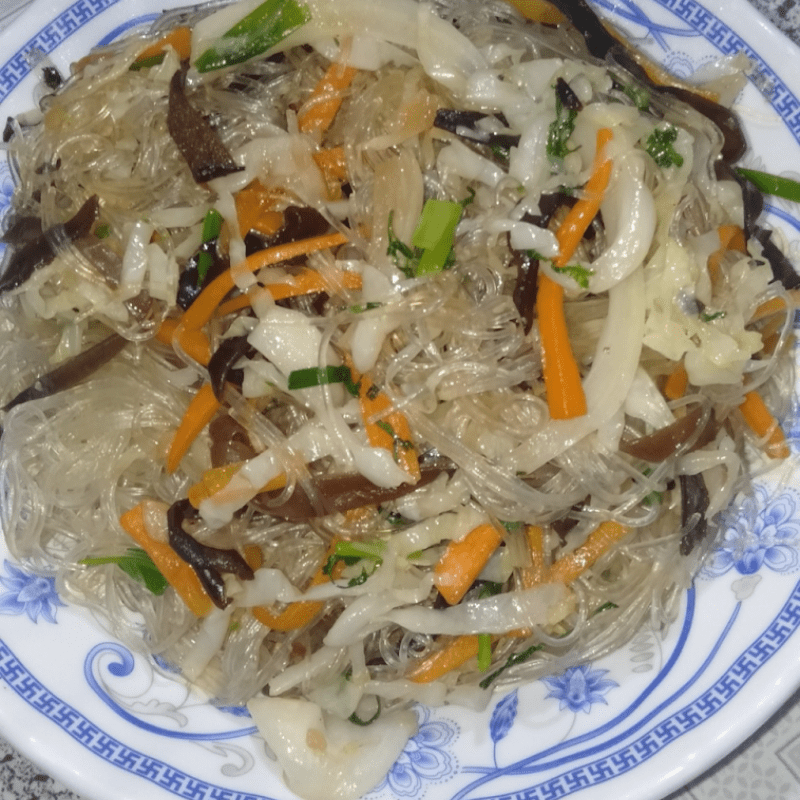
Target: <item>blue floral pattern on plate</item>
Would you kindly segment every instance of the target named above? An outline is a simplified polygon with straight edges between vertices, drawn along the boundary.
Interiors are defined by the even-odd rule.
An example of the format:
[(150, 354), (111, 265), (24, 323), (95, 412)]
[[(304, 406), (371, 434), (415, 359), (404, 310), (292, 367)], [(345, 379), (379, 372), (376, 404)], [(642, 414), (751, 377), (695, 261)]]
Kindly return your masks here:
[(576, 713), (582, 711), (588, 714), (595, 703), (608, 704), (604, 696), (611, 689), (620, 686), (617, 682), (605, 677), (609, 671), (605, 669), (594, 669), (590, 664), (584, 664), (569, 668), (559, 676), (547, 676), (541, 679), (551, 691), (545, 697), (559, 699), (559, 710), (567, 709)]
[(458, 736), (458, 728), (452, 723), (442, 719), (432, 720), (430, 710), (423, 707), (418, 707), (419, 725), (417, 734), (409, 740), (400, 756), (381, 784), (373, 791), (377, 794), (387, 790), (392, 797), (422, 797), (427, 783), (442, 782), (454, 774), (458, 762), (448, 748)]
[(791, 573), (800, 568), (800, 517), (798, 513), (800, 498), (794, 490), (787, 488), (774, 495), (767, 486), (755, 484), (751, 494), (743, 499), (737, 507), (726, 512), (722, 526), (725, 531), (719, 547), (712, 553), (701, 574), (706, 577), (717, 577), (734, 570), (742, 575), (752, 575), (764, 567), (779, 573)]
[[(420, 728), (378, 791), (394, 798), (422, 798), (428, 793), (450, 798), (508, 795), (539, 800), (576, 794), (582, 797), (608, 797), (629, 772), (638, 786), (648, 785), (646, 770), (663, 758), (668, 745), (679, 740), (689, 749), (691, 731), (717, 729), (708, 721), (723, 715), (728, 704), (780, 661), (781, 650), (794, 652), (800, 629), (800, 585), (782, 577), (797, 568), (800, 543), (798, 494), (784, 487), (777, 493), (758, 486), (750, 506), (741, 508), (742, 522), (731, 516), (722, 545), (709, 565), (709, 576), (733, 572), (746, 578), (764, 576), (759, 592), (769, 583), (764, 623), (757, 631), (739, 626), (741, 602), (719, 615), (700, 601), (703, 614), (685, 616), (678, 639), (667, 642), (663, 664), (632, 693), (622, 663), (615, 661), (611, 672), (598, 664), (579, 667), (503, 696), (477, 723), (460, 726), (442, 718), (440, 712), (420, 708)], [(127, 773), (131, 797), (148, 794), (186, 798), (209, 797), (264, 798), (264, 792), (282, 792), (273, 775), (253, 769), (251, 784), (233, 784), (231, 771), (210, 767), (202, 759), (180, 762), (177, 750), (165, 749), (161, 757), (144, 753), (128, 743), (129, 728), (99, 722), (77, 686), (66, 687), (28, 652), (26, 638), (12, 631), (9, 625), (0, 640), (0, 680), (26, 705), (26, 715), (46, 722), (37, 728), (46, 739), (52, 727), (63, 742), (65, 732), (86, 751), (87, 772), (96, 764)], [(791, 87), (726, 23), (695, 0), (593, 0), (627, 33), (647, 42), (658, 58), (686, 75), (715, 55), (743, 51), (757, 63), (757, 89), (770, 84), (772, 109), (795, 142), (800, 139), (800, 103)], [(151, 0), (53, 0), (38, 28), (7, 42), (10, 58), (0, 66), (0, 98), (10, 97), (27, 74), (20, 41), (49, 53), (114, 7), (126, 6), (136, 13), (162, 5)], [(38, 580), (18, 566), (6, 565), (0, 592), (3, 613), (53, 621), (60, 602), (49, 579)], [(700, 624), (717, 615), (722, 627), (713, 630), (702, 663), (687, 662), (693, 647), (684, 644)], [(536, 725), (531, 719), (548, 711), (558, 723), (570, 718), (570, 735), (561, 739), (551, 738), (547, 719), (529, 741), (523, 734)], [(659, 682), (676, 675), (686, 681), (670, 696)], [(75, 623), (69, 610), (60, 618), (57, 633)], [(715, 659), (725, 643), (735, 649), (735, 658)], [(719, 601), (718, 582), (708, 581), (704, 587)], [(504, 749), (503, 768), (497, 765), (496, 750), (501, 742)], [(606, 721), (598, 705), (610, 705), (613, 719)], [(6, 185), (0, 186), (0, 207), (8, 198)], [(798, 230), (800, 223), (784, 215), (780, 219)], [(115, 21), (92, 41), (114, 30)], [(57, 695), (69, 691), (68, 702)]]
[(54, 578), (31, 573), (5, 559), (4, 564), (5, 576), (0, 575), (0, 583), (6, 590), (0, 594), (0, 613), (8, 615), (19, 615), (26, 614), (32, 622), (37, 623), (40, 617), (51, 623), (56, 623), (56, 609), (67, 605), (60, 600), (56, 591)]

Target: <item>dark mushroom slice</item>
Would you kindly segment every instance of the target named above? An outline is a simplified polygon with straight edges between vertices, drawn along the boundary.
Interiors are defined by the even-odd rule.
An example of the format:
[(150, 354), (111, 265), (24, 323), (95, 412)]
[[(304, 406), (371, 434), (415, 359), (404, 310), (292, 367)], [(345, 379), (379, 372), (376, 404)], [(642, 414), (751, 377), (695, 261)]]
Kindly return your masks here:
[(168, 542), (177, 555), (193, 569), (204, 589), (217, 607), (224, 610), (231, 602), (226, 596), (224, 580), (221, 574), (228, 572), (244, 580), (251, 580), (255, 577), (253, 571), (237, 550), (217, 548), (199, 542), (183, 529), (184, 520), (197, 518), (197, 512), (187, 498), (173, 504), (167, 512), (168, 532)]
[(32, 276), (35, 271), (51, 263), (57, 255), (57, 242), (64, 239), (72, 243), (89, 235), (99, 210), (99, 201), (96, 194), (86, 201), (72, 218), (63, 224), (51, 227), (13, 251), (0, 278), (0, 293), (10, 291), (22, 285)]
[(491, 116), (481, 112), (442, 108), (437, 111), (434, 121), (434, 127), (447, 131), (470, 142), (506, 149), (519, 146), (520, 135), (490, 132), (477, 127), (480, 121)]
[(516, 308), (524, 322), (524, 333), (527, 334), (531, 331), (535, 317), (535, 305), (537, 290), (539, 265), (539, 261), (527, 252), (513, 251), (512, 264), (516, 266), (517, 274), (512, 298)]
[(678, 476), (681, 494), (681, 513), (682, 535), (679, 550), (681, 554), (685, 556), (689, 555), (696, 545), (706, 537), (708, 530), (708, 522), (706, 515), (710, 500), (707, 488), (702, 474)]
[[(227, 255), (223, 254), (220, 250), (217, 238), (202, 244), (197, 253), (188, 261), (186, 266), (180, 274), (176, 302), (183, 310), (187, 310), (206, 286), (230, 267), (230, 261)], [(211, 256), (211, 264), (202, 279), (198, 267), (201, 252)]]
[(787, 290), (800, 289), (800, 276), (790, 261), (772, 240), (772, 231), (756, 226), (755, 231), (755, 237), (762, 245), (762, 254), (769, 263), (774, 276)]
[(421, 466), (421, 479), (415, 484), (405, 484), (392, 488), (378, 487), (359, 473), (318, 476), (313, 478), (314, 488), (323, 507), (324, 514), (321, 514), (300, 484), (297, 484), (289, 498), (277, 505), (271, 505), (269, 500), (276, 500), (282, 495), (283, 490), (259, 493), (252, 503), (258, 509), (270, 515), (293, 521), (302, 521), (338, 512), (342, 513), (352, 509), (383, 504), (400, 498), (428, 484), (444, 471), (440, 465)]
[(208, 369), (211, 387), (218, 400), (222, 401), (225, 389), (225, 384), (229, 382), (241, 386), (243, 375), (243, 371), (234, 369), (235, 364), (249, 352), (256, 352), (249, 343), (246, 335), (224, 339), (212, 356), (208, 364)]
[(241, 170), (215, 130), (202, 113), (191, 105), (185, 94), (186, 73), (189, 68), (185, 65), (173, 75), (170, 84), (167, 120), (169, 133), (186, 161), (196, 182), (203, 183)]
[(118, 334), (114, 333), (35, 380), (33, 384), (18, 394), (1, 409), (6, 412), (20, 404), (62, 392), (84, 381), (120, 353), (129, 342)]
[(713, 440), (718, 430), (713, 410), (708, 410), (701, 405), (698, 405), (684, 416), (667, 426), (635, 439), (623, 438), (619, 446), (620, 451), (639, 459), (651, 463), (660, 463), (684, 449), (688, 442), (692, 442), (690, 449), (695, 449), (703, 446)]
[[(307, 206), (289, 205), (283, 211), (284, 220), (282, 227), (275, 233), (270, 236), (260, 234), (254, 231), (250, 231), (245, 238), (248, 255), (261, 250), (324, 234), (330, 230), (330, 223), (317, 209)], [(285, 263), (304, 263), (304, 258), (299, 258)]]

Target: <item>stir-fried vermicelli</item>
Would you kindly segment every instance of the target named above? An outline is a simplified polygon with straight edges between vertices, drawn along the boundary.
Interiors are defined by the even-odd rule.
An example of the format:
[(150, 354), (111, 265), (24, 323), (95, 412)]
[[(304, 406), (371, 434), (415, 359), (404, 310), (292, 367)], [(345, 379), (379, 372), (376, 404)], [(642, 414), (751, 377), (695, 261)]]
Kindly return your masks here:
[[(794, 274), (758, 220), (760, 196), (732, 169), (745, 144), (726, 104), (741, 87), (734, 69), (703, 90), (662, 84), (579, 3), (562, 3), (575, 25), (543, 2), (544, 22), (526, 20), (504, 3), (443, 0), (432, 6), (409, 0), (253, 0), (165, 16), (150, 35), (90, 54), (36, 112), (9, 123), (6, 146), (19, 183), (6, 229), (1, 358), (18, 367), (4, 388), (3, 527), (12, 552), (54, 571), (65, 596), (100, 610), (123, 641), (160, 655), (225, 704), (249, 702), (272, 748), (280, 751), (271, 718), (307, 731), (323, 717), (332, 737), (356, 735), (348, 720), (369, 721), (385, 756), (369, 767), (385, 771), (413, 728), (408, 701), (484, 703), (493, 689), (612, 651), (643, 625), (667, 626), (723, 511), (758, 460), (782, 459), (789, 452), (777, 424), (790, 398)], [(311, 797), (303, 767), (288, 783)], [(358, 794), (375, 784), (375, 774), (343, 791)]]

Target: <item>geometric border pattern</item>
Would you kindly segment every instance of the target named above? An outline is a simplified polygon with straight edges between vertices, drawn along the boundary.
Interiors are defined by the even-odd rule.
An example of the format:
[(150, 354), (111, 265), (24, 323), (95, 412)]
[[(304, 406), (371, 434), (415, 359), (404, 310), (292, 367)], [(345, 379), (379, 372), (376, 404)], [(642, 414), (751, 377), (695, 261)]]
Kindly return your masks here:
[[(767, 627), (736, 659), (714, 684), (693, 701), (662, 721), (631, 743), (616, 751), (590, 763), (564, 773), (525, 791), (506, 795), (511, 800), (552, 800), (570, 795), (587, 787), (603, 783), (637, 767), (689, 731), (704, 723), (731, 701), (760, 668), (770, 660), (800, 627), (800, 583), (797, 583), (781, 611)], [(508, 772), (520, 771), (511, 767)]]
[(273, 800), (262, 795), (238, 792), (198, 779), (167, 764), (159, 759), (148, 756), (130, 747), (102, 730), (79, 711), (48, 690), (19, 660), (4, 641), (0, 638), (0, 678), (22, 699), (54, 723), (70, 736), (99, 758), (134, 775), (141, 777), (181, 798), (189, 800)]
[[(713, 685), (695, 700), (617, 751), (524, 791), (507, 796), (516, 800), (554, 800), (607, 781), (636, 767), (687, 732), (702, 724), (724, 707), (800, 626), (800, 587), (798, 583), (781, 612), (758, 638), (748, 647)], [(126, 771), (141, 777), (179, 797), (191, 800), (270, 800), (261, 795), (238, 792), (197, 779), (163, 762), (131, 748), (100, 729), (85, 716), (44, 687), (15, 656), (0, 638), (0, 676), (17, 695), (97, 756)], [(654, 0), (689, 25), (726, 56), (743, 52), (759, 64), (760, 78), (770, 85), (770, 103), (796, 140), (800, 143), (800, 102), (779, 77), (753, 49), (713, 14), (693, 0)], [(47, 54), (102, 12), (121, 0), (78, 0), (20, 47), (0, 68), (0, 102), (6, 98), (31, 71), (24, 54), (35, 48)]]

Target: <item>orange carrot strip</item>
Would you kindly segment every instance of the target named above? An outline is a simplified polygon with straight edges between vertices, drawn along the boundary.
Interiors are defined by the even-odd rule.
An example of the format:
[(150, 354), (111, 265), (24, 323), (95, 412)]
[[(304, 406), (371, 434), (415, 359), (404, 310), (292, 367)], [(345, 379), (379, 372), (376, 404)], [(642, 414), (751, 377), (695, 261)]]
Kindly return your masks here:
[(153, 538), (148, 531), (145, 522), (144, 512), (141, 503), (120, 516), (120, 524), (136, 543), (145, 550), (161, 573), (195, 615), (201, 617), (207, 615), (213, 607), (213, 602), (206, 593), (193, 569), (181, 559), (168, 543), (159, 541)]
[(283, 226), (284, 217), (282, 213), (274, 209), (276, 194), (265, 187), (257, 178), (236, 194), (236, 202), (235, 200), (239, 225), (239, 232), (242, 237), (246, 236), (252, 229), (268, 236), (274, 234)]
[(190, 403), (178, 428), (175, 433), (167, 455), (167, 471), (170, 473), (174, 472), (196, 438), (213, 418), (221, 406), (220, 402), (216, 397), (210, 384), (206, 383), (200, 389)]
[(790, 450), (784, 434), (778, 422), (766, 406), (760, 394), (756, 391), (751, 391), (746, 393), (744, 401), (740, 404), (739, 409), (748, 425), (759, 438), (766, 439), (765, 451), (769, 457), (779, 459), (787, 458), (790, 454)]
[(315, 252), (344, 244), (347, 240), (345, 236), (339, 233), (318, 236), (269, 248), (253, 254), (240, 264), (226, 271), (213, 280), (200, 294), (182, 316), (180, 322), (183, 329), (198, 329), (203, 327), (211, 318), (218, 306), (235, 285), (232, 269), (255, 272), (265, 267)]
[[(330, 283), (340, 284), (347, 289), (361, 289), (362, 281), (360, 274), (350, 271), (337, 271), (327, 280), (317, 271), (305, 268), (297, 274), (292, 276), (292, 283), (279, 283), (269, 284), (258, 291), (268, 291), (274, 300), (279, 300), (332, 289)], [(249, 293), (244, 293), (220, 304), (214, 315), (220, 317), (250, 307), (252, 299)]]
[(344, 98), (344, 92), (350, 85), (357, 72), (355, 68), (333, 62), (326, 72), (316, 85), (309, 99), (303, 105), (298, 112), (297, 118), (299, 130), (303, 133), (322, 133), (330, 127), (339, 109)]
[[(550, 414), (553, 419), (569, 419), (587, 414), (587, 406), (578, 365), (572, 352), (564, 311), (564, 287), (540, 273), (536, 302), (540, 333), (543, 364), (543, 375)], [(604, 128), (597, 132), (595, 161), (592, 173), (585, 187), (583, 196), (570, 210), (556, 232), (560, 252), (553, 264), (558, 267), (565, 266), (574, 253), (584, 233), (598, 212), (610, 178), (612, 163), (603, 153), (613, 134), (610, 129)]]
[(450, 542), (434, 568), (434, 584), (450, 606), (458, 603), (475, 580), (493, 553), (502, 542), (503, 534), (493, 524), (485, 523), (475, 528), (460, 540)]
[(358, 373), (350, 359), (345, 356), (345, 363), (350, 368), (353, 382), (359, 387), (359, 401), (361, 414), (369, 443), (373, 447), (379, 447), (389, 450), (393, 455), (398, 465), (412, 477), (415, 483), (420, 480), (421, 474), (416, 450), (413, 444), (410, 426), (406, 417), (399, 411), (393, 409), (390, 398), (376, 386), (368, 375)]
[(536, 302), (543, 362), (543, 374), (549, 411), (552, 419), (569, 419), (585, 415), (587, 411), (586, 399), (581, 380), (580, 370), (572, 352), (564, 310), (563, 297), (564, 291), (562, 286), (549, 278), (546, 274), (540, 272)]
[[(322, 609), (325, 601), (298, 601), (289, 604), (282, 612), (275, 614), (265, 607), (261, 606), (253, 607), (251, 611), (257, 620), (273, 630), (284, 631), (296, 630), (310, 623), (313, 619)], [(333, 540), (329, 547), (322, 562), (309, 583), (310, 587), (330, 582), (331, 578), (336, 578), (344, 566), (343, 562), (338, 562), (329, 576), (324, 570), (330, 556), (334, 554), (337, 540)]]
[(555, 266), (565, 267), (579, 245), (584, 234), (599, 211), (607, 187), (609, 182), (613, 164), (605, 155), (606, 146), (613, 139), (613, 131), (607, 127), (598, 130), (596, 137), (596, 153), (591, 175), (585, 186), (580, 199), (570, 210), (555, 234), (560, 247), (560, 253), (554, 261)]
[(559, 559), (551, 567), (547, 576), (547, 581), (570, 584), (597, 561), (597, 559), (628, 534), (630, 529), (614, 521), (605, 521), (589, 534), (585, 542), (575, 550)]
[(139, 53), (134, 64), (153, 58), (160, 55), (170, 46), (174, 49), (182, 61), (190, 58), (191, 54), (191, 29), (185, 26), (181, 26), (171, 31), (161, 39)]
[(539, 525), (528, 525), (525, 531), (525, 535), (529, 546), (532, 563), (520, 571), (521, 582), (524, 588), (531, 588), (540, 584), (544, 581), (547, 572), (545, 563), (544, 550), (544, 531)]
[(722, 262), (727, 252), (733, 251), (745, 254), (747, 251), (745, 234), (741, 227), (731, 224), (719, 226), (718, 233), (720, 244), (720, 248), (709, 256), (707, 263), (707, 267), (712, 284), (717, 285), (721, 278)]
[[(245, 462), (237, 462), (231, 464), (207, 470), (203, 475), (200, 481), (189, 488), (187, 496), (193, 507), (198, 508), (202, 502), (225, 489)], [(270, 491), (283, 488), (286, 484), (286, 476), (282, 474), (275, 477), (264, 486), (260, 491)]]
[[(185, 353), (203, 366), (207, 365), (211, 357), (211, 346), (207, 335), (202, 330), (186, 330), (180, 332), (179, 344)], [(179, 319), (167, 319), (162, 322), (156, 335), (157, 340), (169, 346), (173, 346), (173, 341), (179, 326)]]
[(684, 396), (688, 385), (688, 375), (684, 363), (680, 361), (669, 375), (664, 385), (664, 394), (667, 399), (672, 400), (676, 400)]
[(546, 0), (508, 0), (513, 5), (527, 18), (537, 22), (553, 25), (559, 24), (565, 21), (564, 15), (554, 6)]
[(479, 646), (479, 640), (476, 634), (458, 636), (443, 647), (418, 663), (414, 663), (410, 671), (406, 674), (406, 678), (413, 682), (420, 683), (429, 683), (462, 666), (472, 658), (477, 657)]
[(339, 146), (318, 151), (313, 154), (313, 158), (319, 168), (326, 186), (329, 200), (334, 201), (342, 198), (342, 184), (347, 180), (347, 172), (345, 155), (343, 147)]

